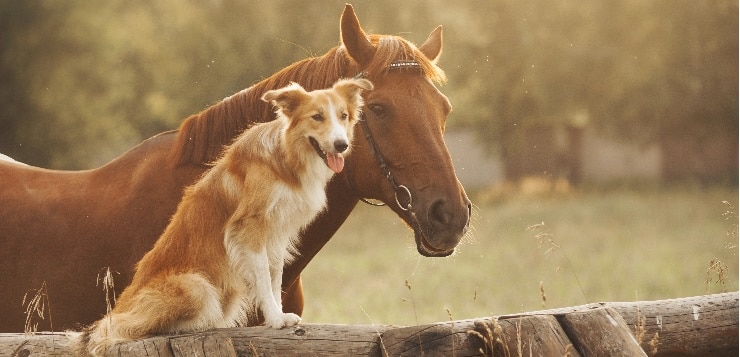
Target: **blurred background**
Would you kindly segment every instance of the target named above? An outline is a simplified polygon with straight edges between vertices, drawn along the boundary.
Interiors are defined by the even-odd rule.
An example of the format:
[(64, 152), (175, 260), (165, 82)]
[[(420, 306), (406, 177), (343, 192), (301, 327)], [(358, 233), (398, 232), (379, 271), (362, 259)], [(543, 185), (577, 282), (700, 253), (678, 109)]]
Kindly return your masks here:
[[(408, 324), (447, 319), (449, 314), (458, 318), (608, 300), (666, 298), (737, 289), (738, 88), (738, 2), (729, 0), (520, 1), (374, 0), (353, 3), (364, 29), (370, 33), (396, 34), (420, 44), (437, 24), (444, 25), (444, 52), (440, 64), (450, 80), (440, 88), (455, 107), (448, 121), (446, 138), (460, 178), (476, 204), (475, 230), (456, 256), (446, 259), (422, 259), (413, 251), (410, 232), (387, 210), (361, 207), (306, 272), (307, 321)], [(32, 165), (57, 169), (85, 169), (100, 166), (152, 135), (175, 128), (187, 117), (303, 58), (322, 54), (339, 43), (339, 18), (345, 1), (111, 0), (103, 2), (69, 1), (1, 1), (0, 11), (0, 152)]]

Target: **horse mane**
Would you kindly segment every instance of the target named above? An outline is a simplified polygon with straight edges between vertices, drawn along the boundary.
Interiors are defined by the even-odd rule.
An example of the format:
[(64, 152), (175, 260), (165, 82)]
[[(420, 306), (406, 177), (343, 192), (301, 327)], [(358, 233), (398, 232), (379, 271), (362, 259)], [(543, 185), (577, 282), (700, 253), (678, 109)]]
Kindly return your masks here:
[(349, 55), (344, 46), (334, 47), (322, 56), (303, 59), (283, 69), (249, 88), (243, 90), (198, 113), (187, 118), (180, 126), (174, 152), (178, 165), (195, 164), (206, 164), (216, 160), (225, 145), (229, 145), (240, 132), (253, 124), (273, 120), (275, 116), (272, 105), (261, 100), (262, 95), (269, 90), (285, 86), (292, 82), (298, 83), (308, 91), (331, 87), (338, 79), (357, 75), (361, 72), (371, 80), (385, 74), (390, 70), (406, 70), (391, 67), (392, 63), (400, 61), (418, 63), (410, 69), (420, 70), (422, 74), (437, 83), (446, 81), (445, 73), (439, 67), (420, 52), (416, 46), (399, 36), (383, 35), (369, 35), (370, 43), (377, 48), (373, 59), (367, 67), (361, 68)]

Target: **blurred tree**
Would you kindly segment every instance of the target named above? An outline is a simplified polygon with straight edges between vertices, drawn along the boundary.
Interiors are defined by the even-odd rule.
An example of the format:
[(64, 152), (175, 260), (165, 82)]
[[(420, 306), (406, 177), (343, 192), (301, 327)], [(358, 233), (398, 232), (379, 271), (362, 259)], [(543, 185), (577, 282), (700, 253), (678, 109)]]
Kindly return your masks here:
[[(667, 150), (691, 141), (695, 152), (709, 151), (706, 144), (738, 136), (738, 3), (730, 0), (676, 0), (603, 2), (558, 0), (546, 2), (509, 0), (452, 2), (440, 0), (398, 2), (381, 0), (354, 4), (366, 31), (399, 34), (419, 44), (438, 23), (445, 26), (445, 53), (441, 61), (450, 81), (443, 89), (455, 107), (448, 125), (474, 128), (490, 151), (502, 155), (511, 174), (525, 170), (523, 166), (532, 156), (543, 155), (546, 162), (574, 161), (552, 149), (588, 125), (607, 134), (635, 142), (664, 142)], [(256, 1), (246, 2), (237, 0), (183, 1), (112, 0), (102, 3), (74, 0), (66, 1), (0, 1), (0, 151), (29, 163), (46, 167), (76, 169), (101, 165), (152, 134), (175, 128), (182, 119), (304, 57), (321, 54), (339, 42), (338, 17), (345, 1), (325, 0), (308, 4), (298, 0)], [(544, 161), (529, 166), (554, 171)], [(577, 147), (577, 140), (565, 141), (566, 151)], [(692, 171), (703, 167), (694, 163)]]
[[(247, 3), (233, 0), (203, 2), (111, 0), (103, 4), (75, 0), (64, 2), (0, 2), (0, 15), (9, 31), (1, 31), (3, 54), (0, 66), (2, 100), (8, 104), (0, 107), (0, 151), (29, 163), (47, 167), (73, 169), (93, 167), (104, 163), (151, 135), (176, 127), (182, 119), (270, 74), (289, 63), (309, 55), (310, 43), (301, 47), (297, 45), (320, 32), (332, 34), (333, 41), (313, 41), (325, 44), (320, 53), (337, 42), (337, 20), (312, 32), (308, 27), (317, 25), (313, 19), (321, 17), (295, 6), (289, 1)], [(289, 18), (305, 20), (293, 22), (293, 31), (284, 31), (286, 12)], [(282, 3), (287, 11), (279, 12)]]
[(676, 179), (689, 176), (701, 180), (728, 177), (725, 167), (734, 165), (735, 172), (728, 175), (737, 183), (738, 142), (738, 3), (734, 1), (714, 0), (695, 2), (685, 0), (681, 2), (682, 11), (677, 11), (670, 3), (654, 4), (654, 11), (666, 14), (661, 20), (660, 30), (664, 37), (662, 58), (663, 66), (654, 76), (660, 98), (656, 106), (660, 111), (655, 118), (659, 129), (657, 136), (663, 147), (666, 158), (664, 170), (667, 179)]
[[(26, 139), (21, 137), (22, 127), (40, 116), (40, 111), (32, 104), (29, 72), (20, 70), (35, 61), (43, 61), (45, 57), (43, 47), (29, 45), (27, 50), (23, 52), (14, 51), (14, 48), (19, 47), (19, 43), (32, 41), (28, 35), (42, 20), (38, 14), (42, 11), (38, 2), (13, 1), (0, 3), (0, 23), (3, 29), (0, 33), (0, 87), (0, 151), (23, 160), (31, 159), (32, 155), (27, 153), (33, 149), (32, 145), (22, 146)], [(41, 163), (48, 159), (48, 153), (39, 153)]]
[[(452, 88), (447, 90), (456, 96), (456, 122), (475, 128), (484, 143), (503, 157), (509, 175), (530, 174), (519, 167), (540, 151), (544, 161), (555, 161), (564, 159), (553, 154), (557, 134), (588, 125), (606, 134), (639, 143), (660, 141), (667, 137), (673, 142), (696, 142), (695, 152), (701, 152), (708, 142), (722, 140), (730, 142), (721, 153), (737, 168), (737, 144), (738, 122), (738, 10), (736, 1), (722, 0), (695, 2), (684, 0), (601, 2), (577, 1), (525, 2), (513, 1), (483, 2), (461, 2), (463, 14), (447, 17), (448, 22), (466, 31), (450, 41), (458, 48), (456, 56), (462, 60), (447, 68)], [(536, 162), (542, 173), (548, 167), (541, 162)], [(706, 156), (694, 161), (712, 160)], [(668, 160), (677, 156), (667, 152)]]

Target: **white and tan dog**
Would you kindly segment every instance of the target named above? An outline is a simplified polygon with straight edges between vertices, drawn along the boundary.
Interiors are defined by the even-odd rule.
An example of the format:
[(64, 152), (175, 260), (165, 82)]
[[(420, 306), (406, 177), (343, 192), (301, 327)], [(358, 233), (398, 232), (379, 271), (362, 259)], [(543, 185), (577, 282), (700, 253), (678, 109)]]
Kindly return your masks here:
[(123, 291), (114, 308), (107, 316), (93, 324), (76, 337), (76, 347), (80, 353), (102, 354), (111, 344), (154, 335), (234, 326), (247, 310), (260, 309), (268, 327), (279, 328), (300, 323), (300, 316), (282, 311), (281, 288), (284, 259), (290, 259), (291, 240), (326, 206), (325, 187), (333, 174), (342, 171), (353, 135), (353, 128), (363, 104), (361, 91), (373, 89), (370, 81), (363, 79), (343, 79), (335, 83), (332, 88), (308, 92), (295, 83), (281, 89), (269, 91), (261, 98), (277, 107), (277, 120), (255, 125), (240, 135), (215, 164), (198, 182), (189, 187), (164, 233), (139, 263), (132, 283)]

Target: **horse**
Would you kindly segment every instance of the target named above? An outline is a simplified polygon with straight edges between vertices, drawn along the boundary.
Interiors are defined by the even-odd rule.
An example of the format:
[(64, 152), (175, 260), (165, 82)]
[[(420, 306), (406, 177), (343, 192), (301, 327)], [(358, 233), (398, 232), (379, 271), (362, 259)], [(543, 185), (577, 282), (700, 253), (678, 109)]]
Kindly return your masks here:
[[(375, 90), (362, 94), (366, 105), (359, 125), (363, 133), (354, 136), (352, 153), (346, 160), (344, 171), (327, 184), (327, 207), (300, 235), (296, 243), (296, 258), (285, 267), (283, 277), (283, 302), (285, 311), (302, 315), (304, 298), (300, 273), (343, 223), (360, 200), (376, 200), (386, 204), (413, 230), (418, 252), (427, 257), (449, 256), (469, 229), (471, 203), (456, 176), (443, 136), (446, 120), (451, 110), (450, 100), (436, 87), (447, 79), (437, 63), (442, 51), (442, 26), (437, 27), (419, 47), (400, 36), (365, 34), (351, 5), (346, 5), (340, 19), (340, 45), (320, 56), (303, 59), (286, 67), (269, 77), (185, 119), (177, 129), (153, 136), (101, 167), (82, 171), (58, 171), (0, 161), (0, 332), (23, 332), (26, 316), (23, 305), (34, 294), (45, 302), (45, 311), (34, 310), (45, 317), (35, 328), (57, 331), (91, 323), (101, 317), (110, 308), (109, 295), (120, 293), (132, 280), (135, 264), (149, 250), (164, 230), (182, 197), (184, 188), (194, 183), (232, 140), (250, 124), (275, 118), (272, 106), (259, 99), (265, 92), (295, 82), (309, 90), (327, 88), (340, 78), (361, 76), (373, 81)], [(247, 317), (246, 325), (260, 324), (258, 315)]]

